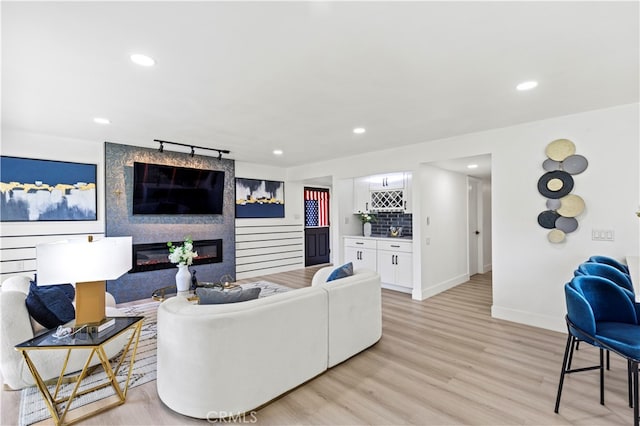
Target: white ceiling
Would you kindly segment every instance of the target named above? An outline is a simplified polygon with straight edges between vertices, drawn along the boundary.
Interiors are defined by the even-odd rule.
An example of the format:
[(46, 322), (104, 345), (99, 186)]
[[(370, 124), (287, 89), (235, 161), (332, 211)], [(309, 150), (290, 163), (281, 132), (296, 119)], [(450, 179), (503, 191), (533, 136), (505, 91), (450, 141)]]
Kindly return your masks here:
[[(2, 2), (2, 127), (87, 140), (157, 147), (153, 138), (231, 150), (230, 159), (283, 166), (289, 166), (500, 127), (551, 117), (639, 101), (639, 2), (111, 2)], [(158, 61), (154, 68), (141, 68), (128, 60), (131, 53), (145, 53)], [(532, 78), (541, 84), (532, 92), (516, 92), (515, 84)], [(93, 117), (108, 117), (112, 125), (96, 125)], [(350, 131), (358, 125), (367, 128), (365, 135), (355, 135)], [(279, 147), (285, 155), (276, 157), (270, 152)]]
[[(462, 174), (486, 180), (491, 180), (491, 154), (486, 154), (484, 155), (472, 156), (468, 157), (458, 158), (428, 163), (429, 165)], [(475, 168), (469, 168), (470, 164), (476, 166)]]

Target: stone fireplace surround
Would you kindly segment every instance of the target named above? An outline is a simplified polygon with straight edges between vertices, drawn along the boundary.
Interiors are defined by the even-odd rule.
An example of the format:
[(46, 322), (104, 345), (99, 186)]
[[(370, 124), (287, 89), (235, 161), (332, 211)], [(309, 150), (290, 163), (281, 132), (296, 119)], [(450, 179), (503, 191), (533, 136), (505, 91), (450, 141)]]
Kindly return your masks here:
[[(222, 248), (223, 258), (221, 262), (196, 265), (192, 265), (189, 269), (197, 271), (197, 276), (200, 281), (216, 282), (224, 275), (228, 274), (235, 277), (235, 161), (200, 155), (192, 157), (186, 153), (173, 152), (166, 150), (162, 153), (155, 149), (105, 142), (105, 212), (106, 236), (133, 236), (133, 245), (156, 243), (166, 246), (168, 240), (180, 245), (186, 236), (195, 240), (222, 240)], [(223, 214), (219, 215), (132, 215), (133, 161), (160, 164), (168, 164), (185, 167), (221, 170), (225, 172), (225, 182)], [(117, 303), (150, 298), (154, 289), (174, 285), (177, 268), (171, 263), (169, 268), (126, 274), (118, 279), (107, 282), (107, 289), (116, 299)]]

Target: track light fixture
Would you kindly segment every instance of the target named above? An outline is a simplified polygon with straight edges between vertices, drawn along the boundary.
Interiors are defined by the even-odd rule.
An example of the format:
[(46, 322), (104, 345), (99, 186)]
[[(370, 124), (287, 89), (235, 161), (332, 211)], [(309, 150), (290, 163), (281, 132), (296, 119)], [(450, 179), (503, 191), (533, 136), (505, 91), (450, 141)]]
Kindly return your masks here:
[(230, 152), (229, 150), (219, 149), (215, 148), (203, 147), (175, 142), (154, 139), (154, 142), (158, 142), (160, 144), (159, 151), (161, 154), (164, 150), (164, 144), (169, 144), (187, 147), (191, 148), (190, 157), (194, 157), (195, 153), (195, 149), (215, 151), (218, 153), (218, 160), (221, 160), (223, 154), (229, 154)]

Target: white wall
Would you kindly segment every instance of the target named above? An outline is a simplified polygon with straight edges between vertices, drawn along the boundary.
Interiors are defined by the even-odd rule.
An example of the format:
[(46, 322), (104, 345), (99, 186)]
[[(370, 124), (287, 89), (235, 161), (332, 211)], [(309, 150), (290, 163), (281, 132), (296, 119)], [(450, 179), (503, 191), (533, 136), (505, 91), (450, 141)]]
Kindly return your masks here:
[(491, 208), (492, 204), (491, 199), (491, 181), (486, 179), (481, 182), (482, 199), (483, 221), (481, 225), (484, 235), (482, 240), (483, 244), (482, 250), (483, 252), (483, 265), (480, 265), (483, 271), (487, 272), (492, 270), (492, 224), (491, 220), (492, 214)]
[(342, 236), (347, 235), (360, 235), (362, 231), (362, 224), (353, 213), (354, 209), (353, 196), (353, 179), (334, 179), (333, 186), (333, 201), (330, 206), (331, 212), (331, 241), (336, 241), (336, 244), (332, 244), (331, 253), (331, 261), (335, 264), (340, 264), (344, 263), (344, 257), (342, 240)]
[[(634, 214), (640, 204), (639, 152), (640, 104), (631, 104), (450, 138), (308, 165), (290, 169), (289, 176), (302, 179), (331, 174), (335, 179), (376, 173), (389, 170), (418, 170), (421, 163), (485, 154), (492, 154), (492, 236), (493, 302), (492, 313), (495, 317), (556, 330), (565, 330), (563, 317), (565, 313), (563, 286), (571, 277), (574, 269), (589, 256), (598, 253), (622, 259), (626, 254), (639, 254), (640, 222)], [(574, 193), (584, 197), (587, 209), (579, 218), (580, 227), (561, 244), (550, 244), (546, 238), (547, 231), (537, 225), (537, 215), (545, 209), (545, 200), (537, 191), (537, 181), (544, 172), (541, 165), (545, 158), (545, 146), (557, 138), (569, 138), (576, 144), (578, 154), (584, 155), (591, 163), (584, 173), (576, 176)], [(615, 230), (616, 242), (597, 242), (591, 240), (591, 228)], [(414, 225), (414, 239), (417, 231), (420, 242), (414, 245), (414, 252), (427, 250), (424, 237)], [(416, 187), (413, 200), (420, 203), (422, 195)], [(414, 213), (414, 223), (423, 219), (424, 213)]]
[(422, 232), (422, 237), (418, 244), (422, 247), (420, 259), (422, 267), (422, 279), (420, 283), (421, 292), (417, 298), (424, 299), (461, 283), (468, 281), (469, 276), (467, 256), (460, 255), (467, 253), (468, 228), (467, 224), (468, 208), (468, 183), (465, 175), (444, 170), (428, 165), (422, 165), (417, 177), (413, 181), (421, 193), (421, 214), (418, 220), (414, 220), (414, 226), (419, 224)]
[[(603, 254), (622, 259), (626, 254), (638, 254), (638, 230), (640, 223), (633, 213), (638, 206), (639, 166), (638, 104), (558, 118), (497, 131), (493, 133), (500, 145), (492, 159), (495, 165), (492, 176), (493, 190), (493, 203), (494, 249), (493, 258), (494, 296), (492, 312), (494, 316), (559, 330), (565, 330), (562, 317), (565, 312), (563, 286), (572, 276), (573, 270), (590, 255)], [(573, 192), (585, 199), (586, 211), (578, 217), (579, 227), (577, 231), (569, 235), (565, 243), (553, 245), (546, 240), (547, 231), (537, 225), (535, 216), (545, 209), (545, 199), (537, 193), (536, 182), (543, 173), (541, 166), (546, 145), (557, 138), (568, 138), (576, 144), (578, 154), (584, 155), (589, 161), (588, 170), (574, 177), (575, 184)], [(615, 229), (616, 242), (591, 241), (591, 230), (595, 229)]]

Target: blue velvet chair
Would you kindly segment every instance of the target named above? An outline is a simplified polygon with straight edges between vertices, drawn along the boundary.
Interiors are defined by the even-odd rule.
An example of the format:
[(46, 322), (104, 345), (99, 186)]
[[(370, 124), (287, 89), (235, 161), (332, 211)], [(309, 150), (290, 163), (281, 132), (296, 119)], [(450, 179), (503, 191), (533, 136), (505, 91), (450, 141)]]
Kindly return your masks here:
[[(589, 261), (588, 262), (582, 263), (574, 273), (575, 276), (584, 275), (593, 275), (602, 277), (608, 279), (623, 288), (631, 300), (631, 301), (635, 303), (635, 295), (633, 285), (629, 276), (614, 267), (604, 263), (597, 263)], [(607, 369), (609, 369), (610, 363), (610, 354), (607, 350), (606, 357), (606, 361)], [(574, 349), (579, 350), (579, 341), (577, 341)], [(640, 313), (640, 305), (636, 305), (637, 314)], [(571, 365), (571, 359), (570, 357), (569, 369)]]
[(589, 257), (589, 262), (604, 264), (611, 266), (628, 275), (629, 271), (628, 266), (624, 264), (616, 259), (607, 256), (596, 255)]
[[(567, 314), (566, 318), (569, 334), (565, 353), (556, 402), (555, 412), (558, 412), (563, 383), (565, 374), (589, 369), (600, 368), (600, 390), (601, 404), (604, 404), (603, 348), (616, 353), (627, 360), (629, 368), (629, 391), (633, 398), (631, 402), (634, 410), (634, 425), (639, 426), (638, 387), (638, 364), (640, 360), (640, 328), (634, 304), (623, 289), (609, 280), (601, 277), (586, 275), (581, 275), (573, 278), (571, 282), (565, 285), (565, 294), (567, 305)], [(596, 367), (585, 368), (572, 371), (566, 371), (569, 354), (570, 340), (575, 337), (592, 344), (600, 349), (600, 365)]]
[(574, 274), (581, 275), (594, 275), (608, 279), (628, 291), (633, 302), (635, 298), (633, 284), (629, 275), (610, 265), (605, 263), (585, 262), (580, 265)]

